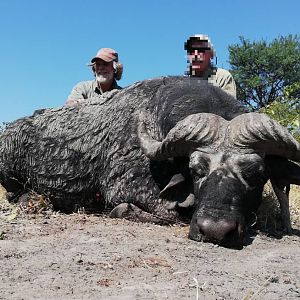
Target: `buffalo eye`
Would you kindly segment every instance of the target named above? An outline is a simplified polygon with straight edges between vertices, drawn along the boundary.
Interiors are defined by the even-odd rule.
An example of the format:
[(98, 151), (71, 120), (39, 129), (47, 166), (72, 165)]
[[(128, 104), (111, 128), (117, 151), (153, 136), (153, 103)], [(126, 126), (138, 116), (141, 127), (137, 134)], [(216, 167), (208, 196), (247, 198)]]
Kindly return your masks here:
[(257, 160), (253, 160), (243, 161), (239, 162), (239, 166), (241, 174), (245, 181), (251, 186), (256, 186), (259, 181), (263, 181), (264, 179), (264, 165), (262, 161), (258, 158)]
[(191, 172), (191, 174), (195, 181), (197, 181), (201, 179), (207, 175), (209, 173), (204, 169), (193, 169), (192, 167)]
[(208, 155), (200, 152), (195, 152), (191, 155), (190, 160), (189, 166), (191, 173), (191, 174), (195, 182), (200, 180), (207, 176), (209, 174), (210, 164), (210, 159)]

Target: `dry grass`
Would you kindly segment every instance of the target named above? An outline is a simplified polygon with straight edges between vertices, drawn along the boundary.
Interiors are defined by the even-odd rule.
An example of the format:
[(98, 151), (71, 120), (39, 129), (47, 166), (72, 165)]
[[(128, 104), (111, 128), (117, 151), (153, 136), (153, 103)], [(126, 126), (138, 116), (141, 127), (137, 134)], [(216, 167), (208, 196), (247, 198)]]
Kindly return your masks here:
[(300, 186), (297, 186), (293, 185), (291, 190), (290, 193), (290, 204), (291, 218), (293, 227), (300, 230)]
[(53, 211), (53, 207), (49, 199), (43, 195), (37, 194), (36, 192), (32, 191), (30, 192), (25, 194), (20, 197), (18, 201), (18, 206), (21, 212), (22, 213), (26, 215), (31, 214), (38, 214), (50, 211)]
[[(266, 230), (273, 230), (277, 231), (282, 229), (280, 210), (279, 203), (277, 198), (271, 186), (269, 181), (265, 186), (263, 194), (263, 201), (261, 206), (258, 211), (258, 216), (257, 225), (259, 229)], [(300, 224), (300, 186), (296, 186), (292, 185), (291, 188), (289, 197), (291, 218), (292, 227), (299, 230)]]
[(292, 206), (296, 209), (300, 210), (300, 186), (297, 186), (293, 185), (290, 193), (290, 202)]
[(19, 198), (17, 203), (12, 203), (7, 200), (6, 190), (0, 185), (0, 219), (4, 219), (10, 221), (18, 217), (18, 216), (23, 217), (27, 217), (31, 215), (48, 214), (53, 212), (53, 207), (50, 201), (47, 197), (38, 194), (33, 191), (27, 192), (29, 193), (24, 194)]

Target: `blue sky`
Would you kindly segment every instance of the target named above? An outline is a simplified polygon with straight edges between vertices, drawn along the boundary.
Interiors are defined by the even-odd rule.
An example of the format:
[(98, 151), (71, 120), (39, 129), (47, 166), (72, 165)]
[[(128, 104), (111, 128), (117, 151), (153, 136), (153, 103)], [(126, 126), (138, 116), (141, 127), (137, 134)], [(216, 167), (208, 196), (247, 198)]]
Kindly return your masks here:
[(73, 86), (79, 81), (93, 79), (92, 73), (86, 65), (95, 54), (99, 48), (110, 47), (118, 50), (120, 60), (124, 65), (123, 79), (118, 83), (123, 87), (140, 80), (165, 75), (176, 75), (185, 73), (186, 59), (183, 44), (189, 36), (199, 33), (204, 33), (209, 35), (216, 49), (219, 67), (228, 68), (228, 45), (238, 42), (241, 35), (250, 40), (265, 39), (269, 41), (281, 35), (300, 34), (300, 0), (280, 0), (217, 0), (213, 1), (189, 0), (126, 0), (105, 0), (0, 0), (0, 122), (12, 121), (23, 116), (30, 115), (35, 109), (62, 106)]

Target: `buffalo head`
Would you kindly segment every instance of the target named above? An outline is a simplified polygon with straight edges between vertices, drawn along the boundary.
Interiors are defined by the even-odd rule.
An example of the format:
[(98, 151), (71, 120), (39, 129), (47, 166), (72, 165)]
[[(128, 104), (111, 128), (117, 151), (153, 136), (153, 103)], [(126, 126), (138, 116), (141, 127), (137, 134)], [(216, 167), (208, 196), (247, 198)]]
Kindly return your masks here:
[[(157, 141), (150, 136), (144, 121), (139, 121), (138, 132), (141, 147), (145, 155), (153, 160), (163, 160), (174, 157), (188, 157), (190, 173), (193, 179), (193, 193), (186, 202), (194, 205), (194, 211), (190, 226), (189, 237), (197, 241), (207, 241), (230, 247), (241, 247), (243, 240), (243, 235), (247, 224), (256, 212), (260, 204), (263, 187), (269, 178), (280, 193), (283, 189), (283, 184), (295, 183), (300, 185), (300, 167), (287, 160), (300, 161), (300, 146), (287, 130), (276, 122), (263, 114), (253, 113), (242, 114), (229, 122), (217, 115), (206, 113), (199, 113), (188, 116), (177, 124), (162, 141)], [(285, 222), (287, 231), (291, 231), (289, 220)], [(278, 161), (285, 171), (275, 168)], [(286, 207), (285, 200), (281, 197), (281, 204)]]

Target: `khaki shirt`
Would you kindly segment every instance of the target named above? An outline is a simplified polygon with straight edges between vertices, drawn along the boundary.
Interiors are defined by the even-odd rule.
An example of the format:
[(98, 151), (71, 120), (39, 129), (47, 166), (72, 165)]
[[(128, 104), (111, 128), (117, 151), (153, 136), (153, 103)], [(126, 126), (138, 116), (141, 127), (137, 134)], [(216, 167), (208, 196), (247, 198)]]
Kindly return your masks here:
[(230, 72), (224, 69), (220, 68), (217, 68), (212, 71), (210, 69), (210, 73), (206, 75), (208, 80), (208, 82), (212, 83), (212, 84), (221, 88), (229, 94), (236, 98), (236, 85), (234, 80), (233, 77)]
[[(84, 81), (80, 82), (72, 89), (71, 93), (68, 97), (66, 103), (66, 105), (72, 105), (88, 99), (94, 99), (98, 98), (104, 93), (98, 88), (96, 80), (92, 80), (90, 81)], [(116, 81), (114, 80), (112, 87), (109, 91), (116, 89), (123, 89), (119, 86), (118, 86)]]

